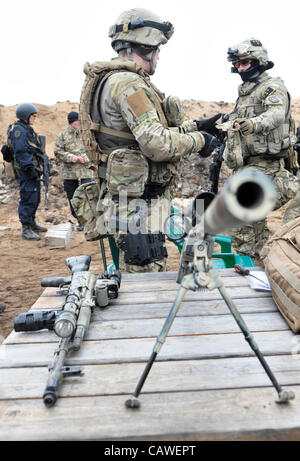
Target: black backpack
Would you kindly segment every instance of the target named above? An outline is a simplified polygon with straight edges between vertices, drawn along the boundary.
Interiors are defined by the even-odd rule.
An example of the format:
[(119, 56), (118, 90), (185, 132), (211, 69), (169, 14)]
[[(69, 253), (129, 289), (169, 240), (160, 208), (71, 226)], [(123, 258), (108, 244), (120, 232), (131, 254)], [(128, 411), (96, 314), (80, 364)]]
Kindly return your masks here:
[(10, 138), (10, 134), (14, 125), (9, 125), (9, 126), (7, 130), (7, 143), (2, 146), (1, 151), (3, 156), (3, 160), (9, 163), (13, 162), (14, 158), (14, 155), (12, 146)]

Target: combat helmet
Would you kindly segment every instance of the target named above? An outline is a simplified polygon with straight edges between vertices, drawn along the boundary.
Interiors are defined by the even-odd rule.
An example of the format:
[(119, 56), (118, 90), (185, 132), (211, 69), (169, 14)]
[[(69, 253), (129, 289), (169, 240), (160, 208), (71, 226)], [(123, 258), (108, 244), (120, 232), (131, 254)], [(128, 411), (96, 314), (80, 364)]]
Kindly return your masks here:
[(111, 44), (114, 50), (118, 52), (123, 49), (127, 49), (128, 58), (131, 58), (131, 50), (133, 49), (137, 54), (150, 63), (151, 70), (150, 74), (154, 72), (153, 67), (153, 62), (154, 54), (150, 59), (145, 56), (152, 51), (154, 51), (161, 45), (166, 44), (173, 34), (174, 32), (174, 26), (169, 22), (164, 22), (155, 14), (147, 9), (139, 8), (134, 8), (121, 13), (117, 19), (115, 24), (110, 27), (108, 35), (111, 39)]
[(21, 120), (28, 121), (29, 117), (33, 114), (39, 113), (38, 112), (38, 110), (33, 104), (29, 103), (22, 103), (18, 105), (16, 109), (16, 115), (19, 120)]
[(115, 44), (119, 41), (154, 47), (164, 44), (170, 39), (174, 32), (174, 28), (170, 22), (162, 22), (158, 16), (150, 11), (142, 8), (135, 8), (126, 11), (120, 14), (116, 21), (116, 24), (110, 27), (108, 36), (112, 39), (111, 45), (118, 52), (118, 45)]
[[(270, 69), (274, 66), (273, 62), (269, 61), (268, 54), (266, 48), (262, 45), (261, 41), (253, 38), (247, 39), (229, 48), (228, 47), (227, 56), (228, 61), (234, 63), (241, 60), (250, 59), (251, 61), (251, 68), (247, 71), (240, 74), (244, 81), (248, 80), (252, 80), (256, 78), (259, 74), (268, 69)], [(233, 66), (231, 70), (233, 72), (238, 72), (237, 68)]]

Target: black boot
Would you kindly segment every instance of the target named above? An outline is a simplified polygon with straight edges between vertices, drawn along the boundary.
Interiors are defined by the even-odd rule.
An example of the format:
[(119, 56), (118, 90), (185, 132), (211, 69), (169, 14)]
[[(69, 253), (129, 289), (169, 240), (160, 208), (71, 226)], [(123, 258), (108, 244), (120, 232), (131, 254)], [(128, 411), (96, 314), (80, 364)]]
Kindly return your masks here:
[(40, 238), (32, 229), (30, 224), (22, 224), (22, 235), (23, 239), (32, 240), (40, 240)]
[(83, 231), (84, 229), (84, 227), (79, 221), (75, 228), (77, 231)]
[(35, 222), (31, 225), (31, 229), (36, 232), (47, 232), (48, 229), (39, 225), (34, 221)]

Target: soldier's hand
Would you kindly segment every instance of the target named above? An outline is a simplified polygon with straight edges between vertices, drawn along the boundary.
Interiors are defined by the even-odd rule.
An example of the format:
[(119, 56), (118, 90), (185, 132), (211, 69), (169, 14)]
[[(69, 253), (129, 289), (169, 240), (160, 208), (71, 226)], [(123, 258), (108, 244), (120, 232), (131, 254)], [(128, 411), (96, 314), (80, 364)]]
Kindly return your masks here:
[(83, 164), (86, 163), (84, 158), (80, 156), (77, 158), (79, 158), (79, 162)]
[(73, 163), (77, 163), (79, 160), (81, 158), (75, 155), (72, 155), (71, 163), (72, 162)]
[(253, 122), (249, 119), (240, 119), (238, 121), (242, 134), (246, 136), (249, 135), (254, 132), (254, 126)]
[(217, 135), (219, 130), (216, 128), (215, 124), (218, 119), (224, 114), (220, 113), (219, 113), (214, 116), (210, 118), (206, 119), (195, 119), (194, 122), (196, 122), (198, 131), (204, 131), (208, 133), (213, 135)]
[(216, 137), (204, 131), (200, 131), (203, 136), (205, 141), (205, 145), (204, 146), (199, 152), (200, 156), (204, 158), (209, 157), (218, 145), (218, 141)]

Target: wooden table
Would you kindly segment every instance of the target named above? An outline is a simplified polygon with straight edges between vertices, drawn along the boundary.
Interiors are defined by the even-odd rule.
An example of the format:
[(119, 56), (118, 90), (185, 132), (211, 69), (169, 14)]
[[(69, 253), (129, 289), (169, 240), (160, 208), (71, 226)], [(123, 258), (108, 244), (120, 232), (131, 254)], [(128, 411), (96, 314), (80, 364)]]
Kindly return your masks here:
[[(119, 297), (105, 309), (95, 308), (87, 336), (79, 352), (70, 354), (66, 364), (84, 366), (84, 377), (66, 377), (61, 388), (60, 397), (53, 408), (45, 408), (42, 398), (48, 374), (47, 369), (58, 343), (56, 335), (46, 330), (27, 333), (11, 333), (0, 347), (0, 440), (253, 440), (300, 440), (300, 338), (292, 333), (275, 306), (270, 293), (254, 291), (246, 278), (235, 273), (233, 269), (223, 269), (218, 272), (280, 384), (296, 393), (296, 399), (284, 405), (275, 403), (277, 394), (261, 365), (253, 353), (217, 290), (210, 292), (188, 292), (164, 344), (149, 374), (139, 398), (142, 406), (137, 410), (126, 409), (124, 403), (128, 396), (133, 393), (178, 290), (175, 272), (123, 275)], [(55, 288), (47, 288), (31, 309), (60, 308), (65, 298), (57, 295)]]

